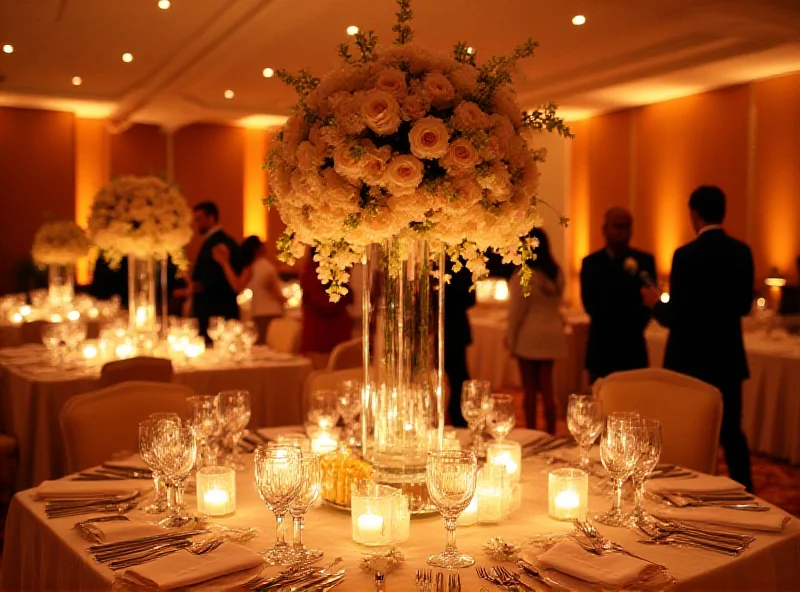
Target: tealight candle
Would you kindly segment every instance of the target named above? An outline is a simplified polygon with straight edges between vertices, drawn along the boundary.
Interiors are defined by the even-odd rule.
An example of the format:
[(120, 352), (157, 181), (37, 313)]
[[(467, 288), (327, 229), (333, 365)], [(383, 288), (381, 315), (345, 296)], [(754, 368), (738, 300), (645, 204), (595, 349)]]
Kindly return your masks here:
[(91, 307), (87, 312), (88, 317), (92, 319), (94, 319), (98, 317), (100, 312), (98, 308), (96, 307)]
[(396, 524), (397, 511), (402, 509), (396, 496), (401, 495), (397, 489), (383, 485), (379, 485), (369, 481), (360, 481), (353, 486), (351, 492), (351, 508), (352, 538), (357, 543), (369, 546), (380, 546), (392, 544), (397, 536), (403, 536), (403, 524)]
[(521, 475), (521, 445), (517, 442), (507, 440), (500, 442), (493, 442), (487, 446), (487, 464), (500, 465), (504, 466), (512, 482), (519, 482)]
[(464, 511), (459, 516), (456, 522), (457, 526), (472, 526), (478, 523), (478, 499), (477, 495), (474, 495), (470, 503)]
[(20, 307), (19, 311), (19, 315), (20, 315), (24, 318), (29, 317), (32, 311), (31, 306), (27, 305), (24, 305)]
[(497, 523), (506, 517), (509, 504), (511, 491), (507, 484), (509, 478), (504, 466), (487, 464), (479, 471), (477, 479), (476, 494), (478, 502), (477, 518), (479, 523)]
[(334, 451), (338, 448), (338, 440), (334, 439), (327, 431), (319, 431), (313, 438), (311, 442), (311, 451), (317, 454), (325, 454)]
[(92, 343), (88, 343), (83, 346), (82, 350), (82, 354), (85, 359), (89, 360), (93, 360), (97, 358), (99, 351), (97, 346)]
[(116, 346), (115, 351), (115, 356), (120, 359), (124, 359), (133, 356), (135, 350), (133, 346), (129, 343), (121, 343)]
[(61, 323), (63, 320), (63, 316), (57, 313), (54, 313), (50, 315), (50, 322), (53, 323)]
[(67, 313), (67, 319), (71, 321), (75, 321), (79, 320), (81, 315), (79, 311), (75, 310), (72, 310)]
[(206, 346), (204, 338), (200, 337), (197, 337), (185, 344), (183, 351), (187, 358), (194, 359), (202, 355), (205, 351)]
[(558, 520), (584, 519), (587, 513), (588, 491), (588, 474), (584, 471), (577, 469), (563, 468), (549, 472), (549, 489), (548, 493), (549, 517)]
[(382, 537), (383, 531), (384, 519), (380, 516), (369, 514), (364, 514), (357, 517), (357, 521), (358, 535), (364, 545), (379, 544)]
[(196, 477), (197, 501), (197, 509), (199, 513), (216, 517), (225, 516), (233, 513), (236, 508), (236, 478), (234, 469), (229, 467), (208, 466), (198, 470)]
[(21, 313), (17, 312), (16, 312), (11, 315), (10, 319), (13, 324), (19, 324), (23, 323), (24, 319), (24, 318)]

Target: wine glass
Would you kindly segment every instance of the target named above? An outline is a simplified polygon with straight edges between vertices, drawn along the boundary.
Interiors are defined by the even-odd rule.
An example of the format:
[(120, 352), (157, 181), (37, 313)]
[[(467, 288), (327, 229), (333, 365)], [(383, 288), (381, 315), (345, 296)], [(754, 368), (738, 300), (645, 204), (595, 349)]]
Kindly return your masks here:
[(226, 327), (226, 322), (223, 316), (214, 316), (210, 317), (207, 332), (208, 335), (212, 340), (216, 349), (218, 349), (217, 345), (223, 335), (224, 335)]
[(508, 435), (515, 425), (515, 403), (512, 395), (501, 393), (491, 394), (491, 409), (486, 418), (486, 425), (493, 438), (500, 442)]
[(265, 561), (272, 565), (287, 565), (296, 561), (292, 548), (285, 542), (284, 517), (294, 499), (301, 493), (302, 484), (301, 451), (294, 446), (277, 446), (268, 447), (260, 446), (254, 452), (254, 462), (255, 484), (260, 497), (276, 517), (276, 545), (264, 554)]
[(447, 533), (447, 543), (444, 552), (428, 557), (428, 564), (438, 568), (451, 569), (468, 567), (474, 564), (474, 559), (458, 552), (455, 539), (456, 521), (460, 513), (464, 511), (470, 503), (475, 493), (477, 477), (477, 457), (473, 451), (448, 450), (429, 451), (426, 475), (427, 487), (431, 500), (443, 516)]
[(178, 421), (161, 419), (154, 421), (150, 428), (152, 439), (152, 451), (155, 462), (155, 466), (170, 487), (168, 491), (168, 516), (158, 523), (165, 528), (181, 528), (192, 522), (193, 518), (186, 510), (183, 498), (185, 481), (190, 475), (196, 462), (197, 443), (194, 431), (190, 425)]
[(299, 494), (289, 506), (289, 512), (293, 519), (293, 552), (296, 560), (306, 563), (314, 562), (323, 556), (323, 551), (306, 549), (303, 540), (304, 518), (309, 509), (313, 506), (320, 494), (322, 483), (322, 475), (319, 455), (312, 453), (301, 453), (301, 485)]
[(580, 466), (585, 469), (590, 466), (589, 452), (592, 445), (602, 431), (603, 427), (602, 402), (596, 397), (591, 395), (571, 394), (569, 398), (567, 413), (567, 420), (568, 428), (578, 444), (580, 449)]
[[(165, 512), (167, 508), (167, 496), (164, 481), (161, 474), (156, 465), (156, 461), (153, 451), (153, 434), (152, 427), (156, 425), (156, 421), (152, 418), (139, 423), (138, 442), (139, 440), (139, 451), (143, 461), (147, 464), (151, 471), (154, 482), (154, 501), (142, 510), (149, 514), (160, 514)], [(164, 416), (171, 416), (163, 419), (179, 422), (181, 418), (176, 414), (166, 414), (165, 412)]]
[(258, 330), (254, 321), (248, 321), (243, 323), (241, 337), (245, 352), (248, 357), (252, 353), (252, 349), (258, 338)]
[(362, 404), (362, 389), (361, 382), (356, 380), (346, 380), (341, 383), (341, 388), (338, 394), (337, 405), (337, 411), (341, 415), (344, 425), (344, 433), (341, 440), (349, 445), (353, 444), (352, 426), (361, 410)]
[(216, 397), (207, 395), (187, 396), (187, 420), (195, 430), (198, 441), (198, 449), (197, 468), (214, 465), (216, 459), (212, 446), (212, 440), (216, 435), (218, 431), (219, 416)]
[(338, 402), (339, 397), (337, 391), (331, 390), (317, 390), (310, 392), (308, 400), (307, 415), (308, 423), (319, 428), (324, 431), (328, 431), (335, 426), (339, 419)]
[(608, 513), (594, 517), (600, 523), (610, 526), (625, 526), (629, 523), (629, 519), (622, 510), (622, 490), (625, 480), (631, 476), (641, 455), (641, 424), (638, 416), (634, 417), (623, 414), (612, 414), (607, 420), (605, 430), (601, 437), (600, 452), (602, 462), (614, 482), (614, 489), (613, 506)]
[(42, 327), (41, 335), (43, 343), (52, 356), (52, 363), (55, 365), (60, 365), (61, 361), (61, 348), (64, 342), (63, 337), (63, 327), (58, 323), (50, 323)]
[(475, 453), (479, 458), (485, 456), (483, 437), (482, 433), (486, 418), (491, 408), (490, 394), (491, 390), (491, 382), (484, 380), (474, 380), (466, 380), (462, 385), (461, 404), (461, 411), (472, 433), (472, 446)]
[(240, 457), (238, 443), (248, 424), (251, 416), (250, 395), (248, 391), (242, 390), (221, 391), (217, 396), (217, 406), (219, 417), (219, 427), (223, 433), (223, 437), (227, 436), (230, 453), (227, 464), (237, 470), (243, 470), (245, 466)]
[(641, 449), (641, 454), (631, 477), (635, 494), (635, 506), (632, 526), (641, 521), (649, 522), (653, 520), (652, 516), (643, 509), (644, 484), (648, 475), (658, 464), (662, 450), (662, 431), (660, 421), (651, 419), (642, 419), (640, 423)]

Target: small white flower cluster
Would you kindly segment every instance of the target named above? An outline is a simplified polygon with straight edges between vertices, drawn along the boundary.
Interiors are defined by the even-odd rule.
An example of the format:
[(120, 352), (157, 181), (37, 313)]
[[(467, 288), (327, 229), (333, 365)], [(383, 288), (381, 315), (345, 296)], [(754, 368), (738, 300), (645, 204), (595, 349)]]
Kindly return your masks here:
[(71, 221), (55, 221), (43, 224), (37, 232), (34, 238), (31, 253), (35, 262), (40, 265), (66, 265), (71, 264), (88, 255), (91, 244), (83, 230), (75, 223)]
[(160, 260), (170, 256), (179, 267), (185, 267), (186, 263), (183, 248), (191, 240), (191, 211), (186, 201), (177, 188), (156, 177), (123, 176), (112, 181), (95, 196), (88, 224), (89, 232), (97, 247), (102, 250), (113, 266), (118, 264), (123, 257), (128, 255), (142, 259), (152, 258)]

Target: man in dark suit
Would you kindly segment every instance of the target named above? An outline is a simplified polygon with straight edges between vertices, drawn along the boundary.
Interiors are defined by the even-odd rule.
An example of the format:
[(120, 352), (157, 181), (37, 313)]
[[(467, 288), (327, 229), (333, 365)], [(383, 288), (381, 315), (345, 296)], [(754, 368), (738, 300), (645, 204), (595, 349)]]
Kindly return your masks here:
[(586, 365), (592, 384), (596, 379), (618, 371), (644, 368), (649, 366), (647, 348), (643, 333), (651, 317), (651, 311), (643, 302), (640, 290), (644, 283), (652, 283), (656, 275), (653, 255), (630, 247), (633, 220), (630, 212), (622, 208), (613, 208), (606, 213), (603, 229), (606, 246), (583, 259), (581, 271), (581, 296), (584, 308), (591, 319), (586, 354)]
[(476, 302), (475, 292), (471, 291), (472, 281), (471, 273), (465, 267), (453, 274), (452, 263), (446, 256), (446, 273), (451, 274), (450, 282), (445, 285), (444, 333), (444, 369), (448, 379), (450, 390), (448, 413), (451, 424), (455, 427), (468, 427), (461, 411), (461, 395), (463, 382), (470, 378), (467, 366), (466, 350), (471, 343), (471, 330), (467, 312)]
[(203, 241), (192, 272), (191, 283), (193, 317), (198, 319), (200, 334), (206, 337), (210, 317), (221, 316), (227, 319), (239, 319), (239, 312), (236, 293), (227, 280), (221, 265), (214, 260), (211, 252), (216, 245), (225, 244), (231, 254), (230, 261), (237, 274), (241, 273), (239, 247), (235, 240), (225, 232), (219, 224), (219, 208), (212, 202), (203, 202), (193, 207), (193, 229)]
[(670, 330), (663, 367), (700, 379), (717, 387), (723, 395), (723, 417), (720, 437), (731, 477), (751, 490), (750, 457), (746, 438), (741, 428), (742, 382), (750, 376), (742, 335), (741, 318), (750, 312), (753, 297), (754, 277), (753, 259), (749, 246), (728, 236), (722, 228), (726, 207), (725, 194), (717, 186), (703, 186), (693, 191), (689, 203), (691, 221), (698, 238), (675, 251), (671, 272), (669, 303), (661, 303), (656, 290), (643, 288), (642, 293), (648, 305), (652, 306), (657, 321)]

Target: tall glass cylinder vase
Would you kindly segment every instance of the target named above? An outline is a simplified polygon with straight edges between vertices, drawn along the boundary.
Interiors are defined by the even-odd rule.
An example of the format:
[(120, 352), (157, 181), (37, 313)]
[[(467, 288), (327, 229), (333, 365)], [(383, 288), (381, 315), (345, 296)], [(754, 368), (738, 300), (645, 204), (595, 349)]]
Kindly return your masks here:
[(74, 298), (74, 264), (48, 264), (48, 303), (51, 308), (59, 308), (67, 306), (71, 304)]
[(156, 303), (156, 261), (151, 258), (139, 258), (132, 256), (128, 256), (129, 294), (129, 329), (131, 333), (153, 333), (156, 329), (157, 310)]
[(415, 492), (414, 487), (424, 489), (427, 453), (430, 446), (440, 447), (444, 422), (443, 384), (444, 370), (443, 330), (444, 300), (435, 271), (443, 268), (443, 257), (434, 263), (426, 240), (394, 240), (368, 247), (364, 263), (363, 294), (364, 399), (362, 417), (362, 445), (364, 457), (373, 464), (377, 481), (401, 487), (411, 498), (428, 496), (421, 492)]

